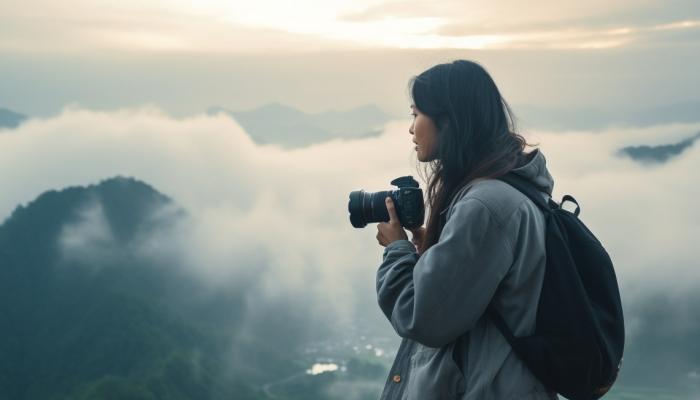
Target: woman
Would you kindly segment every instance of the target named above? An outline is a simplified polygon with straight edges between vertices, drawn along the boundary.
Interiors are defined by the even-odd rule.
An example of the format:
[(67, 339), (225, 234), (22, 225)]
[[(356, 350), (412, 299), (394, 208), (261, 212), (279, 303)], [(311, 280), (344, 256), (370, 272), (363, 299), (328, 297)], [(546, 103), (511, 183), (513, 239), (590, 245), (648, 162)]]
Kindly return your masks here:
[(490, 304), (498, 311), (517, 337), (533, 332), (545, 264), (544, 217), (534, 204), (517, 190), (494, 178), (512, 172), (530, 180), (547, 196), (552, 193), (553, 181), (546, 167), (545, 158), (538, 149), (525, 154), (526, 140), (515, 132), (510, 110), (489, 74), (475, 62), (461, 60), (434, 66), (412, 79), (410, 87), (414, 120), (409, 130), (415, 141), (418, 160), (430, 166), (426, 203), (430, 212), (426, 227), (414, 229), (411, 242), (400, 224), (390, 198), (385, 199), (391, 218), (389, 222), (378, 224), (377, 240), (385, 248), (377, 276), (378, 303), (396, 331), (403, 339), (380, 399), (439, 400), (451, 399), (474, 400), (557, 399), (556, 394), (549, 392), (519, 359), (486, 312)]

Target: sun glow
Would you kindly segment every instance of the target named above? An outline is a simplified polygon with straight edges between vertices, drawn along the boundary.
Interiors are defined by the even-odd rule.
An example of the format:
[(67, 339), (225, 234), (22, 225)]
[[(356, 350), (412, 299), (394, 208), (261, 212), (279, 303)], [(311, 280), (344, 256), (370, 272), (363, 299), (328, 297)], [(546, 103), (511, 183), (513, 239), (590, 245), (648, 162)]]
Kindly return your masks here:
[[(329, 49), (376, 48), (415, 49), (502, 49), (525, 48), (556, 49), (605, 49), (646, 42), (676, 30), (700, 30), (700, 20), (694, 19), (676, 21), (660, 19), (655, 23), (629, 20), (621, 21), (619, 26), (602, 27), (584, 23), (567, 26), (558, 22), (573, 10), (566, 7), (537, 16), (531, 7), (503, 15), (500, 8), (480, 7), (480, 13), (468, 12), (451, 2), (441, 2), (378, 0), (299, 0), (295, 2), (276, 0), (203, 0), (195, 2), (180, 0), (123, 0), (117, 3), (104, 0), (66, 0), (72, 5), (68, 7), (46, 0), (28, 0), (13, 4), (0, 15), (0, 23), (11, 27), (0, 40), (0, 49), (40, 51), (111, 49), (138, 51), (208, 52), (214, 53), (290, 51)], [(36, 35), (36, 26), (42, 26), (42, 35)], [(45, 36), (54, 39), (50, 44)]]

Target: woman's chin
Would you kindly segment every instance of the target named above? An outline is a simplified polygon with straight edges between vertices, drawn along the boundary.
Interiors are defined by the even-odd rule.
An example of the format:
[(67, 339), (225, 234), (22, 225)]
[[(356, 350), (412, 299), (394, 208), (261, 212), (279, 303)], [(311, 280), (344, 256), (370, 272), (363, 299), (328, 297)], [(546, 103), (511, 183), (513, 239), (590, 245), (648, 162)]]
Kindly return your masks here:
[(435, 157), (429, 157), (424, 154), (421, 149), (416, 149), (416, 156), (419, 162), (429, 162), (435, 159), (433, 158)]

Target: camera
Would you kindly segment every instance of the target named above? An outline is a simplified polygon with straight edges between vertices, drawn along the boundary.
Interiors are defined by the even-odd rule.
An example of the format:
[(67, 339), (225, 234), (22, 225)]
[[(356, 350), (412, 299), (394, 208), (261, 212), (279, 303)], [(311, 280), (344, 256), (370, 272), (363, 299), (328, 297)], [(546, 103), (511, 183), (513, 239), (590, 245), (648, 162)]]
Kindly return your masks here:
[(350, 222), (356, 228), (363, 228), (369, 223), (389, 221), (389, 216), (385, 201), (385, 197), (391, 197), (402, 226), (409, 229), (421, 226), (424, 222), (424, 209), (423, 194), (417, 181), (411, 176), (404, 176), (392, 180), (391, 184), (399, 188), (395, 190), (383, 191), (376, 192), (352, 191), (349, 196), (348, 210), (350, 215)]

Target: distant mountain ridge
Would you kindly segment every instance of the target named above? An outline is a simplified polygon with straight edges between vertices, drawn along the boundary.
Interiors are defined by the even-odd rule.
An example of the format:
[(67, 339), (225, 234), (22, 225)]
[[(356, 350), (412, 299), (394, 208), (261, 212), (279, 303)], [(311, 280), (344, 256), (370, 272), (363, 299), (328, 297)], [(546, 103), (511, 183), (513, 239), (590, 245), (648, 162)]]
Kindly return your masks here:
[(245, 111), (233, 111), (220, 107), (211, 107), (206, 112), (211, 115), (222, 113), (230, 116), (240, 124), (257, 144), (277, 144), (285, 148), (298, 148), (335, 139), (352, 139), (375, 136), (379, 135), (384, 124), (392, 118), (374, 105), (367, 105), (344, 111), (328, 111), (319, 113), (309, 114), (279, 103), (270, 103), (260, 107)]
[(626, 156), (638, 162), (645, 164), (664, 163), (673, 158), (678, 156), (692, 146), (700, 137), (700, 131), (697, 134), (681, 141), (677, 143), (653, 146), (644, 145), (636, 146), (628, 146), (619, 150), (618, 154), (622, 156)]
[(24, 115), (5, 108), (0, 108), (0, 130), (4, 128), (10, 128), (10, 129), (18, 127), (23, 121), (27, 119), (27, 116)]

